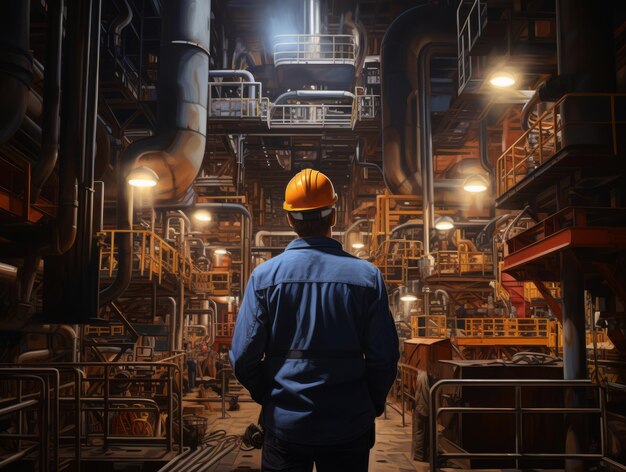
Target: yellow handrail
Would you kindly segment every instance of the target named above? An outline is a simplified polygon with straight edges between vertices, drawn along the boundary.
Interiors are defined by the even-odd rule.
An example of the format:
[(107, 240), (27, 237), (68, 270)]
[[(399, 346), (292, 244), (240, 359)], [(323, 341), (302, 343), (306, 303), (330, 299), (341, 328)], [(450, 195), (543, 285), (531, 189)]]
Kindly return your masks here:
[(101, 270), (106, 270), (111, 278), (117, 262), (116, 258), (117, 254), (116, 235), (130, 232), (134, 248), (133, 253), (133, 270), (137, 275), (142, 277), (147, 276), (149, 280), (156, 280), (160, 285), (165, 277), (170, 276), (178, 278), (191, 290), (210, 293), (217, 295), (226, 295), (230, 293), (232, 273), (222, 271), (203, 271), (194, 264), (191, 258), (185, 256), (154, 232), (147, 230), (108, 230), (99, 233), (101, 243), (99, 261)]
[[(614, 155), (618, 153), (618, 136), (626, 121), (616, 119), (616, 99), (626, 99), (626, 94), (582, 94), (578, 93), (565, 95), (548, 110), (518, 139), (498, 158), (496, 165), (496, 192), (498, 197), (502, 195), (514, 187), (523, 179), (537, 168), (553, 158), (562, 148), (563, 131), (571, 126), (587, 125), (605, 127), (611, 138), (610, 146)], [(562, 120), (562, 109), (568, 101), (587, 99), (595, 99), (594, 118), (584, 119), (573, 121), (564, 124)], [(598, 115), (605, 118), (597, 119)]]

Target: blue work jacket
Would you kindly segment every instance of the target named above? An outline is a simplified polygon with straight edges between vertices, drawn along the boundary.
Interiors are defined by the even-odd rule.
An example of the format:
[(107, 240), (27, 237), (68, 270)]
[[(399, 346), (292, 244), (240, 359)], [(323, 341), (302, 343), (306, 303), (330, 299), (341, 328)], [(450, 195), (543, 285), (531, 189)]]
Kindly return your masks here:
[(381, 273), (376, 267), (343, 251), (340, 242), (324, 237), (307, 237), (292, 241), (283, 253), (262, 264), (254, 270), (248, 282), (235, 327), (230, 356), (235, 375), (248, 390), (255, 401), (263, 405), (263, 425), (280, 439), (303, 444), (322, 444), (339, 443), (356, 438), (372, 427), (374, 418), (383, 412), (387, 394), (396, 376), (399, 353), (397, 332), (389, 310), (387, 293)]

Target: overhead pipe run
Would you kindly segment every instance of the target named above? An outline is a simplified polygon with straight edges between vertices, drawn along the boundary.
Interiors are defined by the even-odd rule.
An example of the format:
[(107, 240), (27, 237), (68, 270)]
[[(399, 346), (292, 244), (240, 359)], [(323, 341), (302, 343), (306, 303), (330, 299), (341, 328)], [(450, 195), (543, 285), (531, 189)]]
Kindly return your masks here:
[(0, 143), (5, 142), (11, 138), (20, 126), (25, 115), (29, 98), (29, 93), (32, 76), (32, 57), (30, 53), (30, 1), (20, 0), (2, 0), (0, 4)]
[[(159, 63), (159, 80), (157, 86), (158, 126), (156, 135), (133, 143), (125, 149), (120, 158), (118, 173), (117, 229), (132, 230), (132, 197), (126, 178), (134, 167), (145, 166), (156, 172), (159, 178), (158, 184), (154, 187), (156, 203), (174, 202), (187, 196), (204, 158), (206, 139), (209, 67), (209, 31), (211, 6), (210, 1), (198, 2), (191, 0), (170, 0), (162, 4), (162, 36)], [(109, 302), (119, 297), (129, 285), (132, 272), (132, 236), (128, 233), (120, 233), (118, 241), (119, 253), (117, 274), (113, 283), (101, 292), (101, 303)]]
[[(393, 194), (423, 195), (424, 234), (428, 235), (434, 219), (434, 187), (433, 180), (430, 94), (430, 59), (437, 55), (455, 56), (457, 52), (457, 39), (455, 33), (454, 12), (448, 8), (436, 5), (425, 5), (410, 9), (395, 20), (388, 29), (383, 39), (381, 47), (383, 145), (383, 167), (385, 184)], [(424, 237), (424, 250), (429, 253), (429, 237)]]
[(339, 99), (354, 99), (355, 95), (351, 92), (340, 90), (298, 90), (296, 91), (290, 91), (282, 94), (274, 100), (274, 105), (282, 104), (288, 100), (298, 98), (306, 100), (316, 100)]

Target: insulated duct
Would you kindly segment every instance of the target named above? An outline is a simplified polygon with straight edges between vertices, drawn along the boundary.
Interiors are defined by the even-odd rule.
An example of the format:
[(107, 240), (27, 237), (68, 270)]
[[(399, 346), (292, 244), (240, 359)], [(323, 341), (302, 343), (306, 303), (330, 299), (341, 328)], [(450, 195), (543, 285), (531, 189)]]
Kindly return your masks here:
[[(127, 183), (128, 174), (134, 167), (145, 166), (155, 171), (160, 179), (154, 190), (157, 202), (180, 200), (186, 195), (199, 171), (205, 153), (207, 116), (210, 21), (211, 8), (210, 1), (170, 0), (162, 4), (162, 32), (157, 89), (158, 124), (156, 135), (133, 143), (125, 149), (121, 156), (118, 172), (118, 190), (117, 229), (132, 229), (131, 195)], [(112, 284), (101, 292), (101, 303), (106, 303), (119, 297), (129, 285), (132, 271), (132, 242), (130, 234), (121, 234), (118, 242), (120, 251), (116, 278)]]
[(30, 1), (20, 0), (1, 0), (0, 5), (0, 144), (10, 139), (20, 126), (25, 115), (29, 98), (30, 85), (32, 78), (32, 59), (29, 42), (30, 30)]
[(210, 1), (180, 0), (163, 1), (162, 18), (162, 32), (157, 89), (158, 124), (156, 136), (132, 143), (122, 154), (122, 179), (120, 186), (125, 186), (128, 173), (135, 167), (146, 166), (157, 173), (159, 181), (155, 189), (156, 200), (177, 200), (183, 197), (197, 176), (204, 157), (206, 139), (208, 84)]
[[(429, 234), (429, 228), (434, 216), (434, 192), (432, 158), (430, 91), (430, 59), (435, 56), (455, 56), (457, 52), (457, 39), (455, 35), (454, 11), (438, 5), (426, 5), (409, 9), (392, 23), (384, 36), (381, 47), (383, 152), (383, 169), (386, 186), (394, 194), (423, 195), (425, 234)], [(425, 238), (425, 251), (429, 251), (427, 238)]]

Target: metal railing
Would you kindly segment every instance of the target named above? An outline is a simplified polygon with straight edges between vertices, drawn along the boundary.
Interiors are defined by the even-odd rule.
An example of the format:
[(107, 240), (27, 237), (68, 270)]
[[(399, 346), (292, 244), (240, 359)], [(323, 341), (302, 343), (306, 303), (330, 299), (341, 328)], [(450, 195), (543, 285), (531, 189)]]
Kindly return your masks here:
[(209, 119), (220, 120), (230, 120), (253, 119), (267, 122), (269, 109), (269, 99), (262, 96), (262, 82), (247, 82), (237, 81), (235, 82), (209, 82), (209, 88), (208, 115)]
[(271, 104), (271, 108), (269, 122), (271, 128), (351, 128), (354, 126), (356, 114), (356, 108), (354, 104), (340, 104), (316, 103), (314, 104)]
[(358, 113), (357, 117), (359, 121), (376, 119), (378, 117), (381, 105), (381, 99), (380, 95), (357, 95), (357, 107)]
[(441, 276), (459, 276), (472, 274), (482, 276), (492, 276), (494, 270), (492, 252), (449, 250), (445, 251), (441, 250), (432, 252), (429, 256), (433, 258), (433, 263), (430, 271), (430, 275)]
[[(549, 460), (554, 459), (601, 460), (605, 454), (606, 429), (605, 412), (605, 399), (600, 386), (587, 380), (502, 380), (446, 379), (439, 381), (431, 387), (430, 394), (430, 471), (437, 472), (441, 460), (456, 459), (510, 460), (518, 470), (520, 465), (520, 460), (529, 459)], [(439, 451), (439, 440), (437, 428), (437, 421), (442, 414), (453, 414), (462, 417), (469, 414), (490, 415), (508, 415), (514, 417), (514, 449), (504, 452), (486, 452), (461, 451), (452, 453)], [(536, 418), (540, 415), (548, 415), (553, 418), (559, 415), (584, 415), (597, 417), (599, 426), (599, 436), (600, 453), (571, 452), (539, 452), (535, 450), (529, 451), (523, 440), (525, 435), (524, 420), (529, 414)], [(465, 395), (463, 406), (442, 406), (442, 387), (452, 387), (461, 388), (464, 392), (468, 389), (514, 389), (514, 400), (512, 406), (498, 407), (468, 405)], [(557, 406), (528, 406), (524, 404), (526, 390), (543, 388), (565, 390), (560, 397), (565, 398), (566, 391), (586, 389), (587, 393), (592, 392), (596, 399), (593, 407)], [(545, 444), (553, 446), (558, 439), (553, 437), (545, 437)], [(561, 442), (565, 447), (566, 440), (564, 436)], [(536, 443), (538, 438), (533, 437)]]
[(546, 318), (466, 318), (455, 320), (456, 336), (480, 338), (524, 338), (524, 337), (549, 339), (553, 333), (553, 325), (557, 322)]
[[(570, 128), (577, 129), (583, 126), (587, 126), (596, 128), (606, 135), (606, 145), (608, 152), (617, 155), (624, 147), (619, 138), (626, 126), (626, 119), (618, 111), (626, 102), (626, 94), (568, 94), (555, 103), (553, 107), (547, 111), (511, 146), (501, 155), (496, 164), (496, 193), (498, 197), (510, 190), (563, 149), (563, 134)], [(592, 103), (594, 107), (594, 113), (586, 118), (578, 120), (571, 120), (564, 124), (562, 118), (563, 108), (571, 108), (583, 104), (587, 105)], [(597, 142), (591, 142), (587, 144), (596, 146), (595, 152), (601, 152)]]
[(356, 47), (354, 37), (350, 35), (304, 34), (291, 34), (289, 35), (278, 35), (274, 37), (274, 62), (275, 66), (287, 64), (341, 64), (354, 65), (356, 60)]
[(194, 272), (193, 276), (194, 286), (197, 291), (209, 293), (213, 295), (229, 295), (231, 292), (232, 272), (228, 271), (209, 271), (207, 272)]
[(448, 335), (446, 315), (415, 315), (411, 317), (411, 325), (412, 337), (429, 338), (446, 338)]
[(42, 368), (20, 368), (15, 366), (0, 368), (0, 415), (5, 425), (12, 425), (11, 429), (0, 431), (0, 469), (27, 459), (37, 464), (39, 471), (59, 471), (59, 394), (60, 386), (58, 370)]
[(462, 8), (468, 6), (466, 1), (460, 2), (456, 14), (458, 46), (457, 52), (458, 74), (458, 95), (462, 92), (472, 76), (472, 69), (471, 52), (472, 48), (481, 34), (484, 27), (486, 26), (488, 18), (487, 13), (487, 7), (482, 0), (474, 0), (468, 11), (467, 16), (463, 19), (460, 17)]
[[(533, 282), (524, 282), (524, 299), (528, 302), (535, 300), (543, 300), (544, 298), (541, 293)], [(560, 289), (560, 282), (544, 282), (545, 287), (546, 287), (555, 299), (560, 298), (561, 294)]]
[(378, 246), (374, 262), (381, 272), (387, 283), (406, 283), (409, 279), (409, 274), (412, 269), (417, 272), (419, 261), (423, 253), (422, 241), (401, 239), (386, 239)]
[[(13, 441), (17, 444), (16, 451), (9, 455), (0, 455), (0, 468), (23, 458), (36, 458), (40, 465), (39, 470), (60, 470), (59, 463), (79, 463), (85, 458), (125, 461), (150, 460), (169, 460), (182, 451), (182, 377), (186, 354), (180, 354), (155, 362), (126, 362), (120, 363), (92, 362), (43, 364), (35, 368), (10, 365), (0, 368), (0, 383), (2, 391), (0, 402), (0, 415), (19, 414), (18, 433), (0, 433), (0, 442)], [(17, 391), (10, 395), (10, 380), (21, 382)]]
[(137, 276), (146, 277), (150, 280), (155, 280), (160, 284), (168, 277), (179, 279), (190, 289), (201, 292), (211, 293), (212, 289), (217, 291), (214, 295), (224, 295), (229, 293), (231, 287), (232, 275), (231, 271), (201, 271), (190, 258), (182, 256), (181, 252), (152, 231), (146, 230), (108, 230), (99, 233), (100, 243), (99, 268), (111, 277), (116, 269), (118, 250), (116, 242), (120, 233), (131, 233), (133, 245), (133, 271)]

